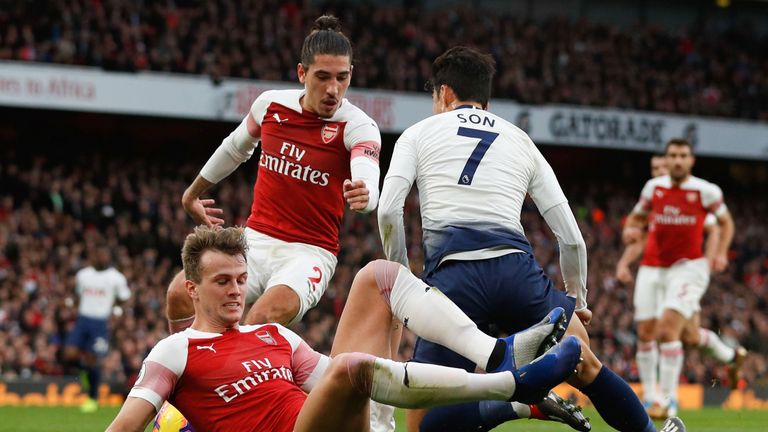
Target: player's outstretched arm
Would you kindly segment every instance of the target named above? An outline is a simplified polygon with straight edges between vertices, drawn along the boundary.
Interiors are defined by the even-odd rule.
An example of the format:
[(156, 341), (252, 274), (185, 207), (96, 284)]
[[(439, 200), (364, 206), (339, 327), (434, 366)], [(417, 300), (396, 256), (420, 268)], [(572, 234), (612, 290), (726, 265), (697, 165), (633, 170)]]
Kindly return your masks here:
[(126, 400), (118, 414), (106, 430), (108, 432), (130, 432), (134, 431), (138, 432), (142, 432), (156, 414), (154, 405), (143, 399), (129, 396)]
[(202, 175), (198, 175), (194, 181), (185, 191), (182, 197), (182, 205), (184, 209), (196, 223), (209, 226), (222, 225), (225, 221), (218, 216), (223, 215), (223, 210), (219, 208), (211, 207), (216, 202), (212, 199), (200, 199), (200, 196), (214, 184), (205, 179)]

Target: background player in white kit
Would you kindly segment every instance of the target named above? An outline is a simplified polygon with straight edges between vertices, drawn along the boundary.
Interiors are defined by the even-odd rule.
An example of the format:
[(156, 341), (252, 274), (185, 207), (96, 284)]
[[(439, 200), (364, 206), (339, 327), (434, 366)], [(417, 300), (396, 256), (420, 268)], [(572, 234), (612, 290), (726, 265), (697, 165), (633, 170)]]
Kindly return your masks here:
[[(316, 305), (333, 275), (337, 261), (339, 226), (344, 212), (345, 200), (351, 209), (370, 213), (376, 206), (378, 197), (380, 134), (374, 121), (344, 98), (352, 74), (352, 47), (335, 16), (322, 16), (316, 20), (312, 31), (304, 41), (297, 71), (303, 90), (272, 90), (259, 96), (242, 122), (220, 145), (185, 192), (182, 200), (185, 210), (199, 223), (210, 225), (222, 224), (221, 210), (210, 207), (214, 200), (201, 200), (200, 195), (226, 177), (251, 156), (257, 145), (261, 144), (261, 154), (251, 213), (247, 223), (247, 233), (250, 249), (248, 260), (249, 276), (249, 302), (256, 301), (244, 319), (246, 323), (278, 322), (286, 325), (300, 320), (308, 310)], [(168, 293), (168, 317), (176, 331), (192, 323), (191, 302), (184, 289), (182, 276), (178, 274)]]
[[(436, 290), (429, 288), (401, 265), (380, 260), (367, 265), (355, 278), (334, 345), (333, 360), (312, 350), (299, 336), (278, 324), (238, 325), (243, 312), (247, 273), (245, 259), (247, 246), (241, 228), (199, 227), (186, 238), (182, 253), (188, 293), (193, 298), (196, 316), (191, 328), (160, 341), (147, 357), (135, 385), (108, 431), (141, 431), (166, 398), (171, 400), (198, 431), (268, 431), (272, 432), (333, 431), (368, 431), (367, 406), (370, 399), (412, 407), (481, 399), (535, 399), (543, 397), (548, 389), (571, 373), (579, 361), (580, 346), (574, 337), (566, 338), (535, 361), (532, 353), (555, 342), (551, 339), (561, 332), (550, 318), (509, 339), (512, 345), (483, 334), (457, 307)], [(453, 347), (484, 365), (500, 353), (509, 368), (492, 374), (471, 374), (462, 370), (429, 365), (399, 363), (369, 354), (389, 351), (390, 325), (393, 312), (401, 319), (412, 319), (414, 331)], [(443, 321), (446, 331), (434, 332), (428, 323), (435, 318)], [(552, 316), (562, 317), (563, 309), (556, 309)]]
[(108, 325), (116, 300), (123, 301), (128, 300), (131, 295), (125, 276), (111, 265), (111, 253), (109, 247), (101, 245), (91, 255), (91, 265), (76, 272), (76, 293), (79, 298), (78, 317), (75, 326), (66, 339), (63, 357), (66, 362), (79, 364), (82, 369), (81, 382), (88, 392), (88, 399), (80, 406), (83, 412), (94, 412), (97, 408), (98, 388), (101, 382), (101, 358), (106, 355), (109, 348), (109, 330)]
[[(734, 225), (730, 214), (723, 201), (722, 191), (717, 185), (690, 175), (695, 161), (690, 143), (681, 139), (673, 139), (667, 143), (665, 155), (668, 174), (648, 180), (642, 191), (640, 199), (627, 221), (623, 234), (624, 243), (631, 244), (642, 241), (644, 225), (648, 223), (648, 238), (636, 288), (636, 319), (641, 320), (657, 316), (659, 308), (664, 309), (656, 326), (660, 343), (659, 375), (661, 398), (653, 403), (649, 412), (655, 419), (677, 414), (677, 390), (683, 363), (682, 337), (688, 328), (688, 342), (695, 346), (704, 345), (717, 358), (725, 362), (733, 362), (732, 375), (734, 380), (738, 379), (738, 369), (746, 353), (742, 348), (735, 350), (727, 346), (711, 331), (699, 328), (700, 300), (707, 288), (710, 271), (723, 271), (727, 265), (727, 254), (733, 237)], [(705, 221), (709, 213), (714, 215), (720, 228), (715, 247), (705, 255), (702, 246)], [(644, 374), (644, 389), (653, 395), (656, 386), (651, 383), (653, 352), (638, 355), (639, 366)], [(663, 299), (656, 298), (656, 285), (663, 288)]]
[[(484, 331), (493, 323), (505, 332), (513, 333), (539, 320), (554, 306), (564, 307), (569, 319), (574, 312), (580, 318), (571, 320), (567, 331), (580, 337), (584, 359), (579, 372), (568, 381), (587, 395), (608, 424), (619, 430), (656, 431), (632, 388), (598, 360), (589, 348), (587, 332), (584, 327), (591, 319), (586, 297), (586, 247), (573, 214), (550, 166), (527, 135), (509, 122), (487, 111), (494, 62), (491, 57), (465, 47), (454, 47), (438, 57), (433, 64), (431, 87), (435, 115), (407, 129), (396, 144), (383, 188), (379, 211), (379, 221), (384, 249), (388, 259), (406, 264), (408, 260), (402, 214), (405, 199), (414, 182), (418, 185), (426, 257), (424, 275), (425, 281), (445, 293)], [(562, 272), (569, 296), (555, 287), (536, 262), (519, 220), (526, 193), (530, 196), (558, 239)], [(477, 406), (463, 405), (431, 410), (422, 421), (410, 412), (409, 431), (450, 431), (466, 429), (463, 419), (481, 416)], [(419, 338), (413, 360), (474, 370), (476, 363), (440, 345)]]

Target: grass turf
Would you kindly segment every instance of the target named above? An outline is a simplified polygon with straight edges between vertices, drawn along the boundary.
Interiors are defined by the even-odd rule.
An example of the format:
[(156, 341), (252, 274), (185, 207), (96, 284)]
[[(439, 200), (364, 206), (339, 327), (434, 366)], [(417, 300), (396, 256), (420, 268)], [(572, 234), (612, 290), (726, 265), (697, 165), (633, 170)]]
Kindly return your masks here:
[[(0, 432), (78, 432), (103, 431), (117, 413), (118, 408), (103, 408), (92, 414), (81, 414), (77, 408), (19, 407), (7, 407), (0, 407)], [(696, 432), (725, 432), (730, 431), (755, 432), (768, 430), (768, 411), (738, 411), (707, 408), (702, 410), (680, 412), (680, 416), (685, 421), (689, 431)], [(561, 424), (528, 420), (512, 421), (493, 430), (497, 432), (516, 431), (566, 431), (571, 429)], [(587, 410), (588, 415), (593, 419), (593, 431), (611, 431), (609, 427), (602, 422), (594, 411)], [(404, 431), (402, 411), (398, 411), (398, 432)]]

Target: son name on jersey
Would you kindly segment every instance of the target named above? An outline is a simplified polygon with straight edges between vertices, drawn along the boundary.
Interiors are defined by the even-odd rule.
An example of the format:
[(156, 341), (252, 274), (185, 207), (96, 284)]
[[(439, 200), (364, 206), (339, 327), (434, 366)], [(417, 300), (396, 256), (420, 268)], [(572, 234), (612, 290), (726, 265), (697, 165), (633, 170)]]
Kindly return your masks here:
[(496, 120), (482, 114), (475, 113), (471, 113), (467, 116), (464, 112), (457, 113), (457, 117), (460, 121), (460, 123), (467, 123), (478, 124), (483, 126), (494, 127), (495, 125), (495, 121)]

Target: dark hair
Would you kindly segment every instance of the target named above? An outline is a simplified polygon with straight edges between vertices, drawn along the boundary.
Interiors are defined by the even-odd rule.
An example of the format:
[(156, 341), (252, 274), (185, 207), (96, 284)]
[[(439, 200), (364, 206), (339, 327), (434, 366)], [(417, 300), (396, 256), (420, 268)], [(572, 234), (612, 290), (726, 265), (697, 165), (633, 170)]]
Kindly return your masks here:
[(193, 232), (186, 236), (182, 249), (182, 257), (183, 267), (186, 278), (200, 284), (202, 275), (201, 260), (202, 256), (206, 251), (211, 250), (218, 251), (232, 256), (239, 255), (245, 258), (248, 247), (245, 238), (243, 228), (237, 227), (222, 228), (217, 226), (211, 227), (202, 225), (195, 228)]
[(303, 66), (307, 69), (314, 61), (316, 55), (326, 54), (344, 56), (348, 56), (351, 64), (352, 60), (352, 46), (350, 41), (341, 31), (341, 25), (339, 19), (331, 15), (323, 15), (316, 19), (310, 33), (304, 40), (302, 47), (300, 60)]
[(689, 148), (692, 154), (693, 152), (693, 147), (691, 143), (687, 140), (682, 138), (671, 138), (667, 143), (665, 147), (665, 155), (668, 151), (670, 146), (684, 146)]
[(495, 61), (491, 55), (481, 53), (471, 48), (458, 46), (450, 49), (441, 55), (433, 62), (431, 79), (426, 84), (425, 89), (430, 92), (439, 90), (441, 85), (446, 85), (450, 87), (461, 101), (474, 101), (486, 106), (490, 97), (492, 80), (495, 70)]

